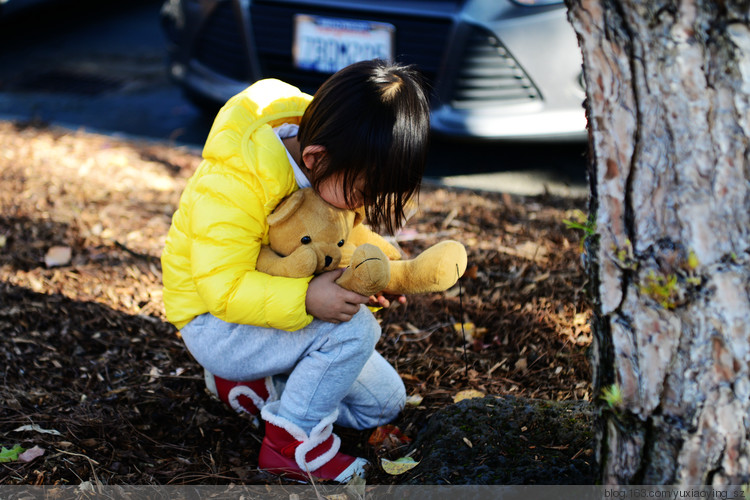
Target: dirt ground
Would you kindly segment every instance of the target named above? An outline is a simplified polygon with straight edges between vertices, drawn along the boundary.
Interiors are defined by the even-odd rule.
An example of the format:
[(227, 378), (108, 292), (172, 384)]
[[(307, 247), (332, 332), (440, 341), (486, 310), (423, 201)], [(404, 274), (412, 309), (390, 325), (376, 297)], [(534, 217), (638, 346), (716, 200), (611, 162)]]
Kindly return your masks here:
[[(256, 470), (262, 432), (206, 394), (200, 369), (185, 350), (173, 327), (165, 322), (161, 295), (159, 254), (181, 189), (200, 159), (193, 151), (81, 132), (0, 122), (0, 361), (2, 365), (0, 446), (40, 447), (44, 454), (26, 463), (16, 460), (0, 463), (0, 484), (200, 484), (273, 484), (279, 481)], [(452, 404), (457, 393), (471, 388), (489, 395), (510, 395), (561, 401), (590, 399), (590, 375), (586, 352), (591, 339), (588, 323), (590, 313), (580, 261), (579, 234), (563, 223), (585, 207), (585, 201), (548, 197), (526, 198), (424, 186), (418, 212), (396, 239), (410, 255), (441, 239), (454, 238), (468, 246), (469, 268), (457, 286), (445, 293), (410, 298), (407, 305), (377, 313), (384, 329), (378, 348), (400, 372), (413, 402), (393, 424), (413, 440), (435, 412)], [(340, 430), (346, 450), (376, 460), (380, 457), (398, 458), (404, 449), (367, 444), (371, 431)], [(398, 484), (406, 476), (392, 476), (377, 467), (367, 482), (374, 484)]]

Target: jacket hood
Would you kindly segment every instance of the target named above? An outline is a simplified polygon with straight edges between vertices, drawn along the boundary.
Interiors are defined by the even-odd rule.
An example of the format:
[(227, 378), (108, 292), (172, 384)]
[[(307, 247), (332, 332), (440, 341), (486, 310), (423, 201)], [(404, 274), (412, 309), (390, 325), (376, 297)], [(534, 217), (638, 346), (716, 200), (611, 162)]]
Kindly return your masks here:
[(240, 153), (246, 153), (245, 149), (252, 135), (267, 126), (271, 128), (287, 123), (298, 124), (312, 97), (293, 86), (276, 79), (264, 79), (255, 83), (240, 93), (232, 97), (218, 112), (210, 131), (203, 150), (203, 158), (213, 158), (234, 163), (226, 154), (229, 153), (238, 149), (227, 146), (240, 144)]

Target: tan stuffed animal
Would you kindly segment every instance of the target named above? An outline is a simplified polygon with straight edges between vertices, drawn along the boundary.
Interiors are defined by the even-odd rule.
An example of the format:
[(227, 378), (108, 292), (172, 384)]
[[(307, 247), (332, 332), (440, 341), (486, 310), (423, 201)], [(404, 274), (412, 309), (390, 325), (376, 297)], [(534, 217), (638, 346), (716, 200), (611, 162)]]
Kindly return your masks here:
[(257, 270), (276, 276), (304, 277), (342, 267), (349, 266), (336, 282), (341, 286), (367, 296), (383, 291), (394, 294), (411, 294), (443, 291), (454, 285), (466, 269), (467, 257), (464, 245), (452, 240), (443, 241), (429, 248), (413, 259), (402, 260), (399, 250), (362, 224), (362, 214), (356, 211), (336, 208), (326, 202), (310, 187), (295, 192), (283, 200), (268, 217), (269, 229), (269, 245), (262, 246), (256, 266)]

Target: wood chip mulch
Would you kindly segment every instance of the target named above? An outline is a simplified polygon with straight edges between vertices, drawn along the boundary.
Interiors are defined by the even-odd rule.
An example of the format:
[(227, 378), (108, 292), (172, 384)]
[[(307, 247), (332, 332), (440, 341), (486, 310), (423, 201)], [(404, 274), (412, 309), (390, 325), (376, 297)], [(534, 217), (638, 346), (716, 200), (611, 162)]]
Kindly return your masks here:
[[(0, 394), (0, 446), (10, 449), (17, 444), (28, 450), (38, 446), (44, 454), (28, 462), (0, 462), (0, 484), (230, 484), (273, 484), (279, 481), (256, 470), (262, 432), (209, 396), (204, 389), (201, 370), (185, 350), (173, 327), (165, 322), (161, 294), (160, 251), (182, 187), (200, 160), (195, 150), (34, 125), (0, 122), (0, 359), (2, 363)], [(466, 244), (470, 267), (457, 286), (445, 293), (410, 297), (406, 305), (377, 313), (384, 331), (378, 348), (402, 375), (413, 402), (394, 424), (413, 440), (432, 414), (451, 404), (458, 393), (472, 388), (483, 393), (557, 400), (588, 400), (590, 375), (586, 351), (591, 339), (588, 323), (590, 313), (580, 261), (579, 234), (565, 225), (586, 202), (549, 196), (530, 198), (424, 186), (417, 213), (397, 238), (401, 248), (411, 256), (441, 239), (454, 238)], [(378, 455), (395, 453), (367, 445), (370, 432), (339, 431), (350, 449), (377, 462)], [(397, 484), (400, 478), (375, 470), (371, 484)]]

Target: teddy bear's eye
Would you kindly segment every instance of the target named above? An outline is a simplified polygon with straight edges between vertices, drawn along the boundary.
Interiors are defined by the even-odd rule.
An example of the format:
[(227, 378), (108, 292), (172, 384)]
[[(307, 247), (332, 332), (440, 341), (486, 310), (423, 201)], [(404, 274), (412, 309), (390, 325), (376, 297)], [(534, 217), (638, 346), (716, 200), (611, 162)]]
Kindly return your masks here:
[(300, 241), (301, 241), (301, 243), (306, 245), (310, 243), (311, 243), (312, 240), (310, 236), (303, 236)]
[(342, 247), (344, 245), (344, 241), (343, 239), (341, 240), (336, 244), (340, 247)]

